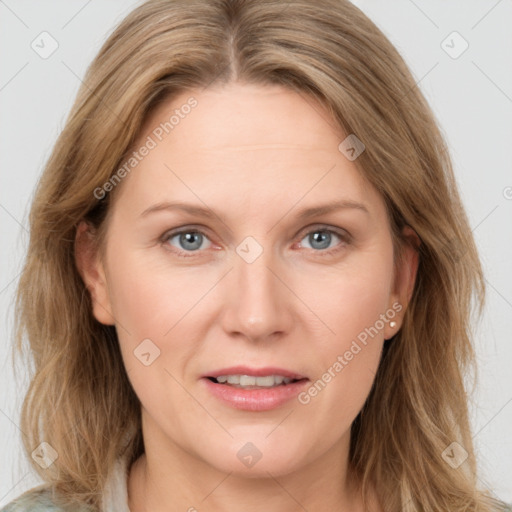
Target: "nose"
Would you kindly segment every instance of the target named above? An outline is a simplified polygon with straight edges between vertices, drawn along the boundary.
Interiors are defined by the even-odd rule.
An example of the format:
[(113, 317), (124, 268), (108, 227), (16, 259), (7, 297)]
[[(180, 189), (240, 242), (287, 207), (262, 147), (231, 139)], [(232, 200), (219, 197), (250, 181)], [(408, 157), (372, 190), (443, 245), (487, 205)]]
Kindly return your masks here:
[(225, 286), (222, 313), (222, 322), (225, 332), (232, 336), (244, 337), (252, 341), (261, 341), (267, 339), (290, 332), (293, 322), (293, 293), (286, 285), (286, 273), (283, 266), (278, 263), (277, 258), (273, 258), (271, 249), (265, 249), (256, 260), (249, 262), (237, 254), (234, 255), (233, 269), (227, 277), (228, 281)]

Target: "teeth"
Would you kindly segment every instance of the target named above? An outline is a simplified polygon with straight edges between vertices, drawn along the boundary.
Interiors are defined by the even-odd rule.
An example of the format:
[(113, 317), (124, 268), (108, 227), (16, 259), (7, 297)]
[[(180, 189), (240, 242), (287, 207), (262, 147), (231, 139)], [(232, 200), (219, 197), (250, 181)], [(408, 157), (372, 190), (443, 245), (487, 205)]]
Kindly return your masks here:
[(266, 387), (271, 387), (283, 384), (288, 384), (293, 380), (279, 375), (259, 376), (258, 377), (245, 375), (223, 375), (216, 378), (219, 383), (225, 383), (241, 387), (251, 386)]

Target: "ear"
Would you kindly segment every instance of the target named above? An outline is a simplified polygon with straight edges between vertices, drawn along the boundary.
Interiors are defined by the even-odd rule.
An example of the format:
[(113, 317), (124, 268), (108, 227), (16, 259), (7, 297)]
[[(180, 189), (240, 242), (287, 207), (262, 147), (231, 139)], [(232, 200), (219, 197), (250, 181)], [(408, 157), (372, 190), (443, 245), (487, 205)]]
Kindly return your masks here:
[(114, 325), (115, 321), (112, 312), (111, 303), (103, 264), (100, 257), (95, 241), (95, 237), (92, 226), (82, 220), (77, 228), (75, 239), (75, 263), (85, 285), (91, 295), (94, 317), (101, 323), (107, 325)]
[(390, 298), (389, 308), (398, 313), (392, 320), (397, 324), (391, 328), (389, 321), (386, 325), (383, 338), (388, 339), (395, 335), (401, 327), (404, 315), (413, 293), (419, 261), (419, 248), (421, 242), (416, 232), (409, 226), (404, 226), (402, 233), (405, 243), (403, 244), (401, 258), (398, 259), (395, 266), (393, 289)]

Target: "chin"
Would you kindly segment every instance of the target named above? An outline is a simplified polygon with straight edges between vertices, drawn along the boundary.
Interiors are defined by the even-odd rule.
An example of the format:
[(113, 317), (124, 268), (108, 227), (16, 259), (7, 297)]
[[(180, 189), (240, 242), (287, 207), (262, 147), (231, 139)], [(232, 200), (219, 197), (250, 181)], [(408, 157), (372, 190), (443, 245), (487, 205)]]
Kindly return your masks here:
[(206, 462), (224, 472), (244, 478), (269, 478), (270, 475), (275, 477), (285, 475), (295, 471), (308, 462), (304, 460), (305, 451), (303, 443), (292, 443), (289, 437), (286, 443), (276, 439), (276, 443), (264, 438), (269, 434), (265, 432), (261, 437), (253, 436), (245, 442), (234, 441), (229, 448), (219, 450), (218, 457), (210, 458)]

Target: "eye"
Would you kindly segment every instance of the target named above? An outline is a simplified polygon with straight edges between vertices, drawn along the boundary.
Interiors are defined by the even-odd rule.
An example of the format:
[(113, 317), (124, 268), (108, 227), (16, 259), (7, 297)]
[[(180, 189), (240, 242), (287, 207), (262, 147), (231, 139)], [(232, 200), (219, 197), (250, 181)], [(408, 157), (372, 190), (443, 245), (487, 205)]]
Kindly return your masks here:
[[(209, 238), (200, 230), (192, 227), (188, 227), (176, 231), (166, 232), (160, 239), (161, 243), (180, 257), (192, 257), (200, 254), (202, 250), (209, 248), (208, 244)], [(304, 246), (303, 241), (306, 240), (306, 248), (323, 255), (330, 255), (339, 251), (346, 247), (350, 242), (350, 235), (344, 230), (333, 229), (325, 226), (321, 226), (309, 230), (300, 240), (300, 245)], [(334, 247), (330, 247), (337, 238), (338, 242)]]
[[(347, 232), (330, 229), (323, 226), (321, 226), (307, 232), (305, 237), (301, 238), (301, 246), (303, 246), (303, 240), (306, 240), (310, 246), (305, 248), (310, 248), (317, 251), (314, 252), (322, 252), (327, 254), (331, 254), (344, 248), (349, 242), (349, 236)], [(330, 247), (332, 243), (336, 241), (337, 238), (341, 242), (331, 248)]]
[(183, 257), (194, 256), (194, 254), (187, 255), (182, 253), (195, 253), (202, 249), (206, 249), (204, 242), (208, 239), (204, 233), (195, 229), (188, 228), (175, 232), (166, 233), (160, 241), (164, 244), (170, 245), (175, 248), (178, 255)]

